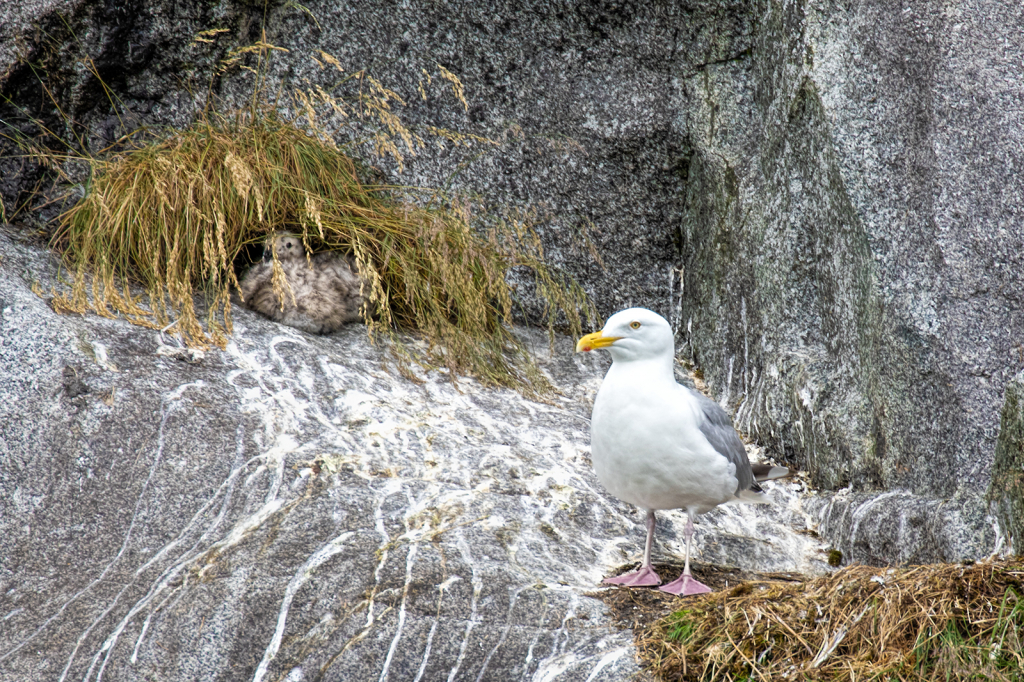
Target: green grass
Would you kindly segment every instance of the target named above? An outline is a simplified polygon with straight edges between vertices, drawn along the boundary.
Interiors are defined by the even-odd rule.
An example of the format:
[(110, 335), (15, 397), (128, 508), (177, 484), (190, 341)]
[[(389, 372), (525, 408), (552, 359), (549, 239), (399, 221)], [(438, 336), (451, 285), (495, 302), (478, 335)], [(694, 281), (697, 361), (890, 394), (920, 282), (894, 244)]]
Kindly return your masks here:
[(668, 617), (666, 623), (665, 640), (685, 644), (692, 638), (696, 631), (697, 625), (694, 621), (693, 613), (689, 610), (684, 609), (675, 613)]
[(1021, 655), (1024, 650), (1024, 603), (1018, 590), (1011, 587), (1006, 589), (992, 628), (981, 627), (967, 618), (954, 618), (936, 633), (929, 631), (921, 634), (915, 644), (910, 658), (914, 663), (914, 671), (921, 679), (954, 680), (1010, 680), (1014, 682), (1024, 680)]

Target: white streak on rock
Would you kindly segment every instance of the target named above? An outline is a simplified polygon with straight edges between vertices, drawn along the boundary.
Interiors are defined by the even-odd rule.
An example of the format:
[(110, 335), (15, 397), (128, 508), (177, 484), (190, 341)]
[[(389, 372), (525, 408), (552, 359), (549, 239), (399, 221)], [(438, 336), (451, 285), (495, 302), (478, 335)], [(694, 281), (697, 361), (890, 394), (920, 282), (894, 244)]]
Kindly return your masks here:
[(434, 636), (440, 619), (441, 605), (444, 595), (444, 591), (452, 584), (461, 579), (459, 576), (452, 576), (445, 580), (438, 588), (439, 594), (436, 614), (432, 621), (428, 635), (421, 663), (416, 676), (412, 682), (420, 682), (425, 671), (430, 655)]
[(354, 535), (353, 531), (348, 531), (333, 539), (326, 545), (311, 555), (293, 576), (287, 587), (280, 607), (274, 634), (254, 675), (253, 682), (261, 682), (266, 674), (267, 668), (279, 650), (285, 627), (288, 613), (296, 592), (312, 575), (316, 569), (332, 557), (346, 550), (346, 541)]
[(593, 682), (602, 669), (612, 664), (623, 656), (632, 653), (632, 647), (619, 647), (610, 651), (601, 657), (584, 682)]
[[(159, 604), (150, 611), (145, 620), (136, 641), (131, 659), (132, 664), (137, 664), (138, 660), (138, 652), (148, 630), (153, 616), (161, 610), (177, 591), (177, 587), (175, 590), (171, 590)], [(100, 675), (103, 675), (101, 670)]]
[[(199, 381), (181, 385), (166, 395), (162, 402), (162, 412), (157, 441), (157, 449), (146, 480), (141, 489), (132, 516), (118, 552), (102, 571), (98, 577), (61, 606), (57, 612), (43, 623), (35, 632), (17, 646), (9, 651), (7, 655), (16, 651), (33, 638), (62, 613), (72, 603), (95, 586), (101, 583), (114, 566), (121, 558), (129, 545), (133, 530), (144, 502), (149, 485), (162, 459), (164, 444), (164, 431), (169, 416), (180, 403), (180, 399), (186, 390), (203, 387), (203, 382)], [(127, 587), (126, 585), (101, 614), (83, 631), (72, 650), (67, 663), (58, 681), (63, 682), (83, 642), (100, 621), (114, 609)], [(87, 673), (86, 680), (91, 675), (92, 665)]]
[(471, 632), (478, 621), (477, 607), (480, 593), (482, 589), (482, 582), (477, 574), (477, 570), (469, 546), (460, 530), (457, 534), (458, 538), (456, 545), (464, 561), (470, 566), (472, 573), (472, 581), (473, 591), (470, 606), (470, 616), (467, 622), (466, 628), (457, 659), (448, 676), (447, 682), (452, 682), (455, 678), (461, 665), (465, 658)]
[(481, 682), (489, 663), (496, 652), (504, 643), (513, 625), (512, 615), (517, 601), (520, 594), (523, 590), (528, 588), (528, 586), (521, 586), (511, 592), (507, 616), (507, 623), (498, 641), (485, 658), (481, 666), (476, 682)]
[[(405, 579), (403, 587), (402, 599), (400, 604), (398, 621), (395, 634), (388, 651), (379, 680), (379, 682), (385, 682), (388, 676), (390, 666), (402, 634), (406, 618), (406, 607), (409, 590), (413, 578), (412, 574), (412, 570), (418, 548), (418, 543), (413, 543), (409, 548), (407, 555)], [(408, 531), (408, 520), (406, 526)]]
[(528, 671), (534, 657), (533, 653), (547, 618), (547, 615), (550, 609), (549, 603), (545, 599), (544, 608), (538, 621), (537, 630), (528, 648), (525, 662), (524, 671)]

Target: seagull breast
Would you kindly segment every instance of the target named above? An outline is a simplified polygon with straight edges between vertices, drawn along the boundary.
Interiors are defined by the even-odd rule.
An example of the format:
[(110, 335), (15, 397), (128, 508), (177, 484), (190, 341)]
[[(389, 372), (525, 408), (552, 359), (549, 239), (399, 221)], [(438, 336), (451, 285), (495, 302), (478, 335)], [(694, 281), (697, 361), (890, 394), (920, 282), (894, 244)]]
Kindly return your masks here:
[(700, 430), (701, 412), (684, 388), (675, 383), (674, 378), (654, 376), (628, 364), (613, 366), (599, 392), (593, 411), (591, 440), (593, 465), (599, 480), (613, 495), (644, 509), (687, 509), (699, 514), (736, 497), (738, 481), (734, 464), (716, 450)]

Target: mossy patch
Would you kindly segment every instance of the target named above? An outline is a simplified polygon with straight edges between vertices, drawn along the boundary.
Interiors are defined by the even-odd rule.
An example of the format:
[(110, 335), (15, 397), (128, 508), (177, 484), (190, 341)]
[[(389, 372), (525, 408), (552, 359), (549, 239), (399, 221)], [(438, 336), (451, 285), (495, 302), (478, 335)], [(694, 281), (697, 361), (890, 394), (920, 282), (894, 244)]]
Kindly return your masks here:
[(1001, 416), (999, 433), (996, 444), (991, 480), (988, 496), (1004, 532), (1018, 553), (1024, 552), (1024, 372), (1007, 384)]

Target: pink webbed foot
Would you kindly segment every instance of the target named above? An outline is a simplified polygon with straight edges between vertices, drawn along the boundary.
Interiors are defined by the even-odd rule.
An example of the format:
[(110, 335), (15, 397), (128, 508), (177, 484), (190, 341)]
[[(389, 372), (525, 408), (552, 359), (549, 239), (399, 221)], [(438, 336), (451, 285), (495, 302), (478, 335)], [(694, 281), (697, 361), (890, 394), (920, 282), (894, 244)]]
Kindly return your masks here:
[(661, 584), (661, 579), (653, 569), (649, 566), (642, 566), (639, 570), (618, 576), (607, 578), (601, 582), (605, 584), (615, 584), (633, 587), (648, 586), (656, 586)]
[(684, 574), (678, 579), (666, 585), (659, 587), (660, 590), (671, 594), (683, 596), (707, 593), (712, 591), (710, 588), (696, 580), (690, 575)]

